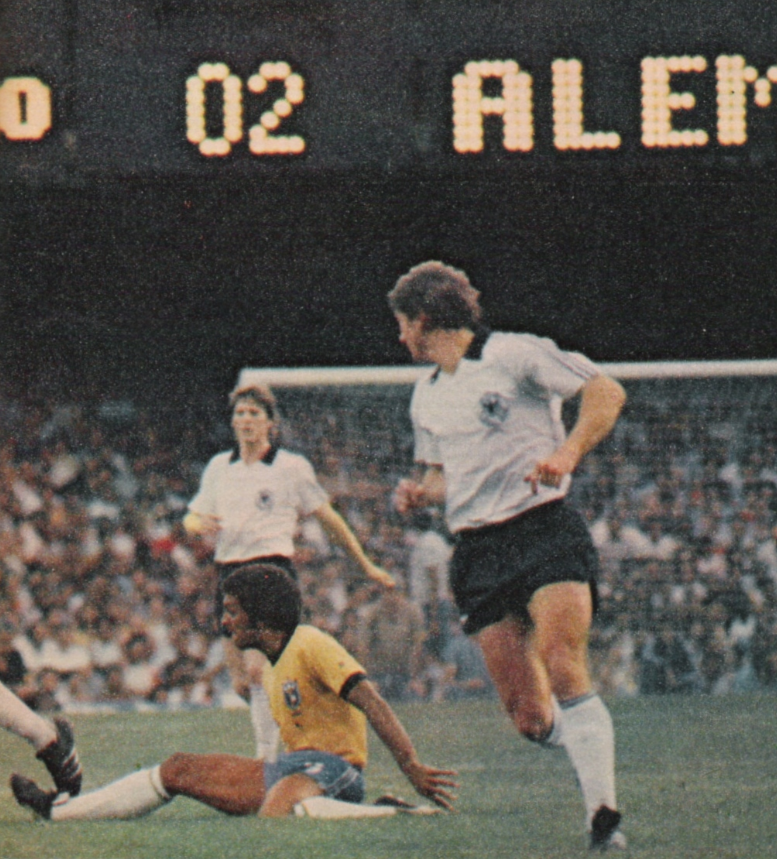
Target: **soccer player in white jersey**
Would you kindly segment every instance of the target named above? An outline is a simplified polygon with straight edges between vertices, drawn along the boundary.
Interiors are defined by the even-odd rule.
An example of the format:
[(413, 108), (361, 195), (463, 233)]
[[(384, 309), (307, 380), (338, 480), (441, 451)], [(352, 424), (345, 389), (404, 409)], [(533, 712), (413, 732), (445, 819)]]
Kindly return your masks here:
[(29, 708), (24, 702), (2, 683), (0, 683), (0, 726), (28, 742), (36, 751), (36, 757), (44, 763), (53, 778), (56, 788), (55, 794), (75, 796), (80, 792), (82, 780), (82, 770), (76, 750), (72, 729), (68, 721), (60, 717), (55, 718), (53, 724)]
[(230, 575), (224, 583), (223, 628), (239, 649), (260, 649), (270, 661), (264, 677), (274, 714), (280, 726), (285, 750), (274, 763), (230, 754), (174, 754), (158, 766), (141, 770), (73, 800), (40, 789), (33, 781), (17, 774), (10, 779), (16, 801), (52, 821), (128, 819), (150, 813), (177, 796), (187, 796), (229, 814), (280, 817), (304, 810), (311, 817), (372, 817), (400, 811), (432, 811), (431, 807), (419, 808), (389, 796), (369, 807), (362, 804), (365, 789), (363, 771), (367, 761), (367, 723), (373, 728), (417, 792), (445, 810), (452, 808), (455, 772), (422, 764), (404, 727), (355, 659), (333, 637), (316, 628), (300, 624), (301, 598), (298, 586), (286, 572), (273, 564), (248, 565)]
[[(416, 461), (425, 467), (421, 480), (401, 480), (394, 495), (399, 512), (442, 503), (456, 543), (450, 570), (451, 586), (467, 633), (476, 636), (502, 702), (520, 733), (534, 741), (567, 749), (583, 794), (591, 848), (625, 847), (615, 795), (614, 736), (610, 714), (593, 687), (588, 666), (588, 635), (596, 600), (597, 557), (583, 518), (565, 503), (571, 475), (583, 457), (610, 433), (626, 400), (623, 388), (582, 355), (564, 352), (551, 341), (528, 334), (495, 333), (482, 326), (479, 296), (464, 272), (435, 261), (411, 268), (388, 295), (399, 326), (401, 340), (415, 361), (434, 365), (417, 381), (411, 405)], [(579, 395), (579, 415), (568, 436), (561, 421), (562, 401)]]
[[(277, 408), (273, 393), (264, 386), (252, 385), (236, 389), (230, 396), (232, 424), (238, 448), (215, 455), (204, 469), (198, 493), (190, 503), (183, 523), (187, 532), (215, 540), (215, 560), (222, 580), (241, 565), (259, 560), (270, 561), (284, 568), (293, 576), (294, 537), (300, 517), (314, 515), (335, 543), (342, 547), (368, 578), (386, 587), (393, 587), (393, 578), (368, 558), (358, 540), (345, 521), (330, 503), (327, 495), (318, 482), (312, 466), (304, 456), (281, 448), (278, 441)], [(277, 741), (277, 732), (261, 682), (263, 658), (257, 650), (244, 657), (227, 642), (225, 652), (233, 683), (238, 694), (249, 701), (258, 757), (273, 756)], [(217, 600), (217, 618), (221, 613), (220, 589)]]

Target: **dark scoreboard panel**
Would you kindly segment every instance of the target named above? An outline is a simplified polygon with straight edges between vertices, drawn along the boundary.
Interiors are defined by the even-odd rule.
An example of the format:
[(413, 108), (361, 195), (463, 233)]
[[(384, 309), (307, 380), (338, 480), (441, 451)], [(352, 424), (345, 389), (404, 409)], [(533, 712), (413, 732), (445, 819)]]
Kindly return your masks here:
[(187, 176), (205, 181), (229, 176), (248, 180), (291, 170), (475, 171), (490, 167), (518, 173), (538, 168), (553, 170), (688, 167), (753, 170), (777, 160), (777, 12), (771, 4), (748, 5), (742, 0), (684, 0), (639, 4), (616, 0), (500, 2), (493, 0), (265, 0), (5, 0), (0, 6), (0, 180), (44, 185), (87, 185), (112, 179)]

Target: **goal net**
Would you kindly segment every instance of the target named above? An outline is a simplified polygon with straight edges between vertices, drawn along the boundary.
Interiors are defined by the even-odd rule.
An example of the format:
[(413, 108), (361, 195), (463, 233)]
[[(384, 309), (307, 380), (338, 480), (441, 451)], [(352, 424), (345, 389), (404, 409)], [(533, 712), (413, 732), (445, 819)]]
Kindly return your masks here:
[[(597, 680), (604, 691), (619, 694), (670, 692), (727, 692), (777, 683), (777, 545), (777, 361), (605, 364), (602, 369), (622, 381), (629, 401), (612, 435), (584, 461), (574, 478), (571, 499), (587, 520), (601, 558), (600, 606), (592, 637), (592, 656)], [(407, 406), (419, 367), (243, 370), (239, 381), (268, 383), (276, 393), (284, 420), (285, 443), (308, 455), (337, 506), (358, 531), (375, 557), (394, 571), (405, 575), (419, 526), (392, 511), (391, 496), (398, 479), (413, 472), (413, 441)]]

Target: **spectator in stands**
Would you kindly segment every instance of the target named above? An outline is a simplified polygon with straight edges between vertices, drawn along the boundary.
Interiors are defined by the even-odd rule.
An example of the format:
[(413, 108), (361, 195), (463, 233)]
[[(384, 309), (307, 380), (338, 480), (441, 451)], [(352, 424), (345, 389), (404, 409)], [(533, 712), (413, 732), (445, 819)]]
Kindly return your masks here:
[[(182, 501), (194, 494), (202, 468), (222, 430), (220, 412), (179, 429), (173, 417), (123, 406), (113, 412), (98, 405), (53, 404), (48, 408), (0, 402), (0, 612), (17, 623), (13, 640), (33, 682), (40, 668), (40, 645), (49, 637), (48, 620), (64, 614), (77, 620), (79, 643), (88, 645), (95, 668), (85, 690), (67, 691), (69, 707), (86, 693), (103, 702), (124, 700), (121, 684), (108, 683), (115, 695), (100, 689), (123, 641), (140, 630), (155, 634), (159, 666), (179, 658), (178, 646), (158, 644), (180, 613), (193, 620), (178, 639), (186, 652), (195, 638), (207, 657), (199, 670), (215, 684), (215, 701), (229, 700), (221, 687), (219, 639), (211, 629), (202, 643), (201, 594), (215, 591), (215, 573), (205, 546), (178, 533)], [(646, 630), (658, 630), (666, 623), (687, 629), (693, 664), (704, 667), (704, 689), (736, 689), (742, 681), (741, 639), (756, 625), (749, 644), (753, 667), (760, 686), (775, 686), (777, 638), (769, 634), (777, 619), (777, 490), (774, 433), (777, 400), (751, 413), (747, 395), (737, 395), (735, 407), (715, 383), (706, 390), (695, 382), (690, 395), (643, 385), (646, 392), (622, 419), (611, 441), (590, 457), (572, 489), (584, 498), (590, 526), (602, 560), (601, 604), (594, 651), (603, 684), (628, 694), (636, 660), (627, 651)], [(406, 413), (406, 391), (397, 389), (365, 409), (342, 402), (351, 392), (328, 393), (285, 391), (288, 429), (296, 447), (309, 453), (326, 486), (373, 554), (389, 560), (395, 569), (411, 571), (409, 541), (389, 509), (390, 494), (411, 446), (409, 428), (398, 425), (396, 415)], [(327, 586), (335, 611), (325, 616), (348, 641), (377, 594), (338, 571)], [(681, 544), (669, 564), (649, 568), (641, 560), (633, 528), (659, 517), (663, 531)], [(444, 601), (425, 607), (425, 671), (439, 660), (447, 630)], [(119, 509), (118, 519), (88, 515), (96, 498)], [(318, 536), (302, 541), (311, 565), (323, 565)], [(617, 617), (626, 618), (633, 643), (612, 631)], [(344, 587), (349, 606), (339, 608)], [(374, 464), (364, 469), (365, 450)], [(742, 439), (755, 440), (743, 451)]]
[(51, 669), (45, 668), (35, 674), (28, 687), (28, 692), (23, 699), (31, 709), (38, 713), (53, 713), (62, 711), (62, 707), (64, 684), (57, 672)]
[(96, 701), (107, 705), (124, 708), (137, 698), (136, 694), (124, 684), (124, 668), (120, 665), (115, 665), (108, 668), (105, 674), (104, 679), (96, 696)]
[(26, 669), (23, 658), (14, 644), (14, 628), (11, 623), (0, 618), (0, 682), (12, 691), (17, 692), (24, 682), (26, 674)]
[(494, 689), (486, 668), (482, 653), (475, 639), (465, 635), (458, 620), (449, 624), (449, 637), (442, 654), (443, 675), (442, 682), (444, 699), (454, 701), (485, 698), (494, 695)]
[(768, 537), (761, 542), (756, 549), (755, 556), (758, 562), (762, 564), (777, 586), (777, 524), (775, 524)]
[(137, 632), (125, 644), (123, 649), (125, 659), (122, 672), (122, 685), (132, 695), (141, 699), (150, 699), (160, 681), (159, 670), (153, 665), (154, 647), (153, 642), (149, 636), (141, 632)]
[(414, 604), (423, 610), (430, 602), (430, 589), (432, 580), (439, 600), (450, 600), (448, 585), (448, 569), (452, 553), (452, 546), (442, 533), (443, 527), (438, 518), (429, 510), (421, 510), (414, 513), (408, 533), (411, 538), (411, 546), (409, 558), (409, 597)]
[(53, 670), (62, 678), (67, 679), (77, 673), (85, 675), (91, 672), (92, 664), (89, 649), (77, 641), (71, 618), (61, 612), (53, 612), (48, 625), (50, 635), (43, 641), (40, 651), (40, 663), (43, 668)]
[(384, 591), (376, 602), (365, 613), (362, 632), (362, 645), (356, 656), (364, 663), (384, 698), (401, 701), (407, 697), (409, 684), (421, 669), (425, 628), (423, 613), (406, 596), (404, 582), (397, 576), (395, 589)]

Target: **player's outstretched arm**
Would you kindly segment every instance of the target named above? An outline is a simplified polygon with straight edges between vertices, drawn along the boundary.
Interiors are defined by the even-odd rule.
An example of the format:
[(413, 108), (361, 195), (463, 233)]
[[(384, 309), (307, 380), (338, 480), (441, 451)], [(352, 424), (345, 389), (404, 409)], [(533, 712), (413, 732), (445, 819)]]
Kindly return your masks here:
[(419, 759), (408, 734), (391, 708), (370, 681), (365, 679), (358, 683), (349, 694), (347, 700), (356, 707), (364, 712), (370, 724), (382, 742), (386, 745), (402, 771), (418, 793), (444, 809), (451, 810), (456, 797), (447, 788), (458, 788), (458, 783), (452, 779), (458, 774), (450, 769), (440, 769), (423, 764)]
[(315, 516), (331, 539), (344, 549), (351, 558), (363, 571), (366, 577), (386, 588), (392, 588), (396, 585), (393, 577), (385, 570), (375, 564), (369, 559), (359, 541), (345, 520), (330, 504), (326, 503), (313, 512)]

